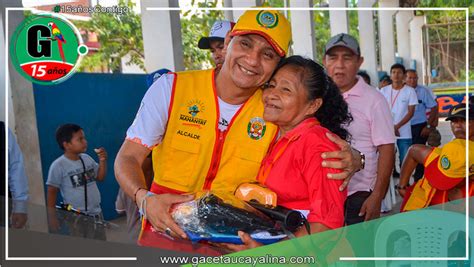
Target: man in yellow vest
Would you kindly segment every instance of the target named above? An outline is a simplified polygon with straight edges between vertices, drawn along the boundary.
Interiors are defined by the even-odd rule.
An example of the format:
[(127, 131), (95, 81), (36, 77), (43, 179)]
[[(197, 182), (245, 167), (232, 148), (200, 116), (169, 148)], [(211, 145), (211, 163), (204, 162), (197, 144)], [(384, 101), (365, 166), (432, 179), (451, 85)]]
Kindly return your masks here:
[[(145, 217), (144, 231), (156, 230), (185, 238), (185, 234), (173, 220), (169, 214), (171, 204), (192, 200), (193, 196), (184, 194), (211, 189), (233, 193), (240, 183), (255, 181), (260, 164), (270, 144), (277, 136), (278, 128), (274, 125), (266, 122), (262, 119), (263, 107), (260, 87), (268, 81), (281, 59), (287, 55), (291, 39), (291, 25), (284, 16), (275, 10), (246, 10), (225, 40), (226, 59), (219, 73), (215, 75), (215, 70), (189, 71), (164, 75), (151, 86), (145, 95), (135, 119), (127, 132), (127, 136), (117, 156), (115, 163), (115, 174), (121, 187), (138, 205)], [(344, 179), (351, 176), (362, 164), (358, 153), (352, 151), (348, 144), (332, 137), (341, 147), (341, 151), (327, 152), (325, 158), (335, 158), (340, 160), (323, 162), (323, 166), (344, 169), (343, 174), (332, 174), (332, 179)], [(153, 156), (154, 180), (149, 192), (146, 186), (143, 173), (140, 167), (146, 157), (151, 151)]]
[[(402, 167), (400, 182), (397, 188), (404, 199), (401, 207), (401, 211), (409, 211), (427, 207), (466, 197), (466, 186), (465, 182), (469, 181), (468, 192), (467, 196), (473, 196), (474, 192), (474, 185), (471, 181), (474, 169), (474, 105), (469, 105), (469, 135), (466, 139), (466, 104), (458, 104), (451, 109), (446, 120), (450, 121), (452, 131), (455, 138), (441, 148), (437, 147), (433, 148), (423, 145), (413, 145), (410, 149)], [(409, 188), (407, 188), (410, 177), (418, 163), (425, 165), (425, 173), (423, 178)], [(466, 152), (467, 142), (469, 142), (469, 159), (468, 164), (466, 161)], [(466, 176), (466, 163), (468, 166), (469, 174), (468, 172), (469, 180)]]

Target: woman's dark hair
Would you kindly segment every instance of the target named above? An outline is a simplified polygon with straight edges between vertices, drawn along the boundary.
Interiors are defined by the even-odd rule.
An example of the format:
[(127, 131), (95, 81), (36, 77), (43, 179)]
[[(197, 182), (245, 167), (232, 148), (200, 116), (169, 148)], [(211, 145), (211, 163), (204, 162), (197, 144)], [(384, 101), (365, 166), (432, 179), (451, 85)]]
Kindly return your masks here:
[(301, 79), (307, 90), (308, 94), (308, 100), (313, 100), (318, 98), (322, 98), (323, 102), (321, 106), (314, 115), (318, 120), (322, 126), (326, 128), (343, 139), (348, 140), (350, 136), (347, 130), (342, 127), (344, 124), (348, 124), (353, 120), (348, 110), (348, 106), (341, 94), (339, 89), (329, 76), (327, 74), (323, 66), (310, 59), (304, 58), (300, 56), (292, 56), (282, 60), (273, 75), (281, 68), (284, 66), (293, 66), (301, 69)]

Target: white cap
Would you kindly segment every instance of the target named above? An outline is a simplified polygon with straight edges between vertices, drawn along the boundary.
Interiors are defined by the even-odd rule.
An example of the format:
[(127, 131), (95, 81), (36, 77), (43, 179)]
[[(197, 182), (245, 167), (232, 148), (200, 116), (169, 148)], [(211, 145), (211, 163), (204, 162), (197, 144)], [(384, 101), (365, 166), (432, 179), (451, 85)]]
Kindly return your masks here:
[(224, 41), (226, 34), (232, 29), (235, 24), (234, 22), (222, 20), (219, 20), (214, 23), (210, 31), (210, 33), (208, 37), (202, 37), (199, 41), (197, 46), (201, 49), (210, 49), (210, 41), (216, 40), (219, 41)]

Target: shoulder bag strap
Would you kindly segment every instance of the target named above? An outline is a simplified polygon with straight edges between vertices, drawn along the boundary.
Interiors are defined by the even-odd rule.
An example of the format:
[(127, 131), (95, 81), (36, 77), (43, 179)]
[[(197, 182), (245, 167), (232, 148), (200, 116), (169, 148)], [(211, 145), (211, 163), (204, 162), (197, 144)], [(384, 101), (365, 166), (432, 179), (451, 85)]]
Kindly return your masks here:
[(83, 167), (83, 171), (82, 176), (84, 183), (84, 193), (85, 209), (86, 213), (88, 211), (88, 207), (87, 202), (88, 204), (87, 197), (87, 178), (85, 164), (80, 155), (79, 158), (81, 162)]

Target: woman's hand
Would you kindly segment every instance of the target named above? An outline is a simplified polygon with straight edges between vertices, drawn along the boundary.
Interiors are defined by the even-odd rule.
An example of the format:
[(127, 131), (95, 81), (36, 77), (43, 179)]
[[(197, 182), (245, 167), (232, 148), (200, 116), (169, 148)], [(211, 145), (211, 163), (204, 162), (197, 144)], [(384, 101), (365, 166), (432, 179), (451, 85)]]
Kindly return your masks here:
[(146, 206), (144, 207), (146, 210), (146, 218), (158, 232), (165, 232), (170, 235), (176, 237), (187, 238), (187, 236), (183, 230), (177, 225), (171, 216), (169, 211), (172, 205), (193, 200), (195, 196), (190, 195), (162, 194), (156, 194), (158, 195), (148, 196), (145, 195), (141, 196), (137, 196), (137, 204), (140, 206), (146, 196)]
[(254, 248), (258, 247), (263, 246), (263, 244), (258, 242), (253, 239), (252, 239), (250, 235), (244, 232), (238, 230), (238, 234), (244, 244), (239, 245), (235, 244), (227, 243), (213, 243), (213, 245), (215, 245), (219, 247), (224, 248), (233, 252), (237, 252), (240, 251)]
[(337, 136), (333, 134), (327, 133), (326, 136), (333, 142), (338, 145), (342, 149), (339, 151), (326, 152), (322, 153), (322, 159), (339, 159), (335, 161), (331, 161), (325, 160), (321, 163), (323, 167), (339, 169), (343, 171), (337, 174), (331, 173), (327, 174), (329, 179), (344, 180), (343, 184), (340, 186), (339, 190), (342, 191), (346, 188), (353, 174), (358, 171), (361, 167), (361, 161), (360, 154), (356, 151), (354, 151), (348, 143)]

